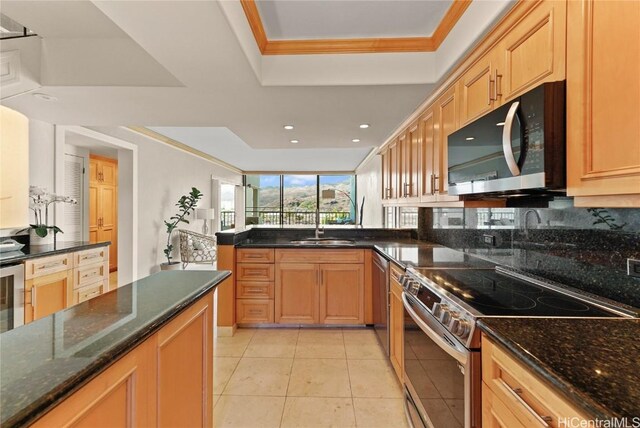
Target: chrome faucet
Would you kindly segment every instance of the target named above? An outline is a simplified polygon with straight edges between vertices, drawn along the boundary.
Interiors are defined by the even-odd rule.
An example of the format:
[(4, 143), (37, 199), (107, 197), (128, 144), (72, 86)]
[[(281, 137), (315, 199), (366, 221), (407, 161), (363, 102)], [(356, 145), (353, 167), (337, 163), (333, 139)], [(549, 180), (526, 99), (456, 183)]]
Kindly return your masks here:
[(324, 231), (323, 227), (321, 230), (320, 225), (320, 212), (318, 208), (316, 211), (316, 218), (315, 239), (320, 239), (323, 235), (324, 237)]
[(538, 211), (534, 209), (530, 209), (525, 212), (524, 217), (524, 229), (526, 238), (529, 239), (529, 234), (528, 221), (529, 215), (530, 213), (534, 213), (537, 221), (536, 228), (542, 223), (542, 220), (540, 215)]

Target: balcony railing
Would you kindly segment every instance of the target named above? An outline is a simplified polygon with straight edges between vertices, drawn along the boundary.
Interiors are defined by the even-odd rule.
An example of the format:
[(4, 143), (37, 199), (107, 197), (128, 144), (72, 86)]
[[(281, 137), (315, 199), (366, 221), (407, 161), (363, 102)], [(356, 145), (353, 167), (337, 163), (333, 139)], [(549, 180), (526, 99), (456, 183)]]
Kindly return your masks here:
[[(316, 221), (316, 215), (315, 211), (282, 211), (270, 209), (253, 208), (246, 211), (246, 224), (289, 225), (315, 225)], [(319, 214), (319, 220), (321, 225), (338, 224), (355, 224), (349, 211), (321, 211)]]

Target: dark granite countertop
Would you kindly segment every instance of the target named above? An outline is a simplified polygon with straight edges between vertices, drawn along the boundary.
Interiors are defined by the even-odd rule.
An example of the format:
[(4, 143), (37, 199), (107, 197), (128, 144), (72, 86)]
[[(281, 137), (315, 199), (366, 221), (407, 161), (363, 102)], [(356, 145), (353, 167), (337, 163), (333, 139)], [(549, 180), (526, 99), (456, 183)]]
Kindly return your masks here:
[(109, 241), (97, 243), (92, 243), (85, 241), (63, 241), (50, 245), (27, 245), (20, 251), (8, 252), (0, 253), (0, 266), (19, 263), (25, 260), (65, 253), (78, 251), (105, 246), (112, 244)]
[(5, 428), (30, 424), (152, 334), (230, 275), (229, 271), (168, 271), (157, 273), (111, 291), (103, 295), (4, 333), (0, 334), (0, 425)]
[(640, 325), (640, 319), (577, 319), (555, 318), (483, 318), (478, 324), (482, 330), (549, 383), (558, 391), (590, 415), (602, 419), (617, 417), (640, 417)]

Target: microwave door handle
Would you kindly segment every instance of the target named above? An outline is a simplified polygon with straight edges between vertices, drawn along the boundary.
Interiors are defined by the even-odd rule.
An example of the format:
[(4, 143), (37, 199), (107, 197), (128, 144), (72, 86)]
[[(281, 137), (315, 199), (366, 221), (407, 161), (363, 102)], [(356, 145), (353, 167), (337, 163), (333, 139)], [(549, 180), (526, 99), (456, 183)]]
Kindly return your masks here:
[(511, 106), (506, 117), (503, 129), (503, 135), (502, 142), (504, 155), (509, 169), (514, 176), (518, 176), (522, 173), (514, 156), (513, 149), (511, 143), (511, 134), (514, 120), (516, 117), (519, 105), (519, 101), (515, 101)]

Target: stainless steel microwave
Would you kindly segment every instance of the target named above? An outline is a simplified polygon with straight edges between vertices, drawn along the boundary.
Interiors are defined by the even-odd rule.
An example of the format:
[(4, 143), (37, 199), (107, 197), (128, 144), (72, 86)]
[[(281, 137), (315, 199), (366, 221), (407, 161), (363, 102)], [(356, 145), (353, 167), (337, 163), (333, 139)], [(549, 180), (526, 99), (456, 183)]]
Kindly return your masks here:
[(528, 194), (550, 194), (563, 192), (566, 188), (565, 149), (565, 81), (543, 84), (470, 123), (448, 137), (448, 170), (449, 194), (476, 196), (488, 195), (499, 196), (508, 196)]

